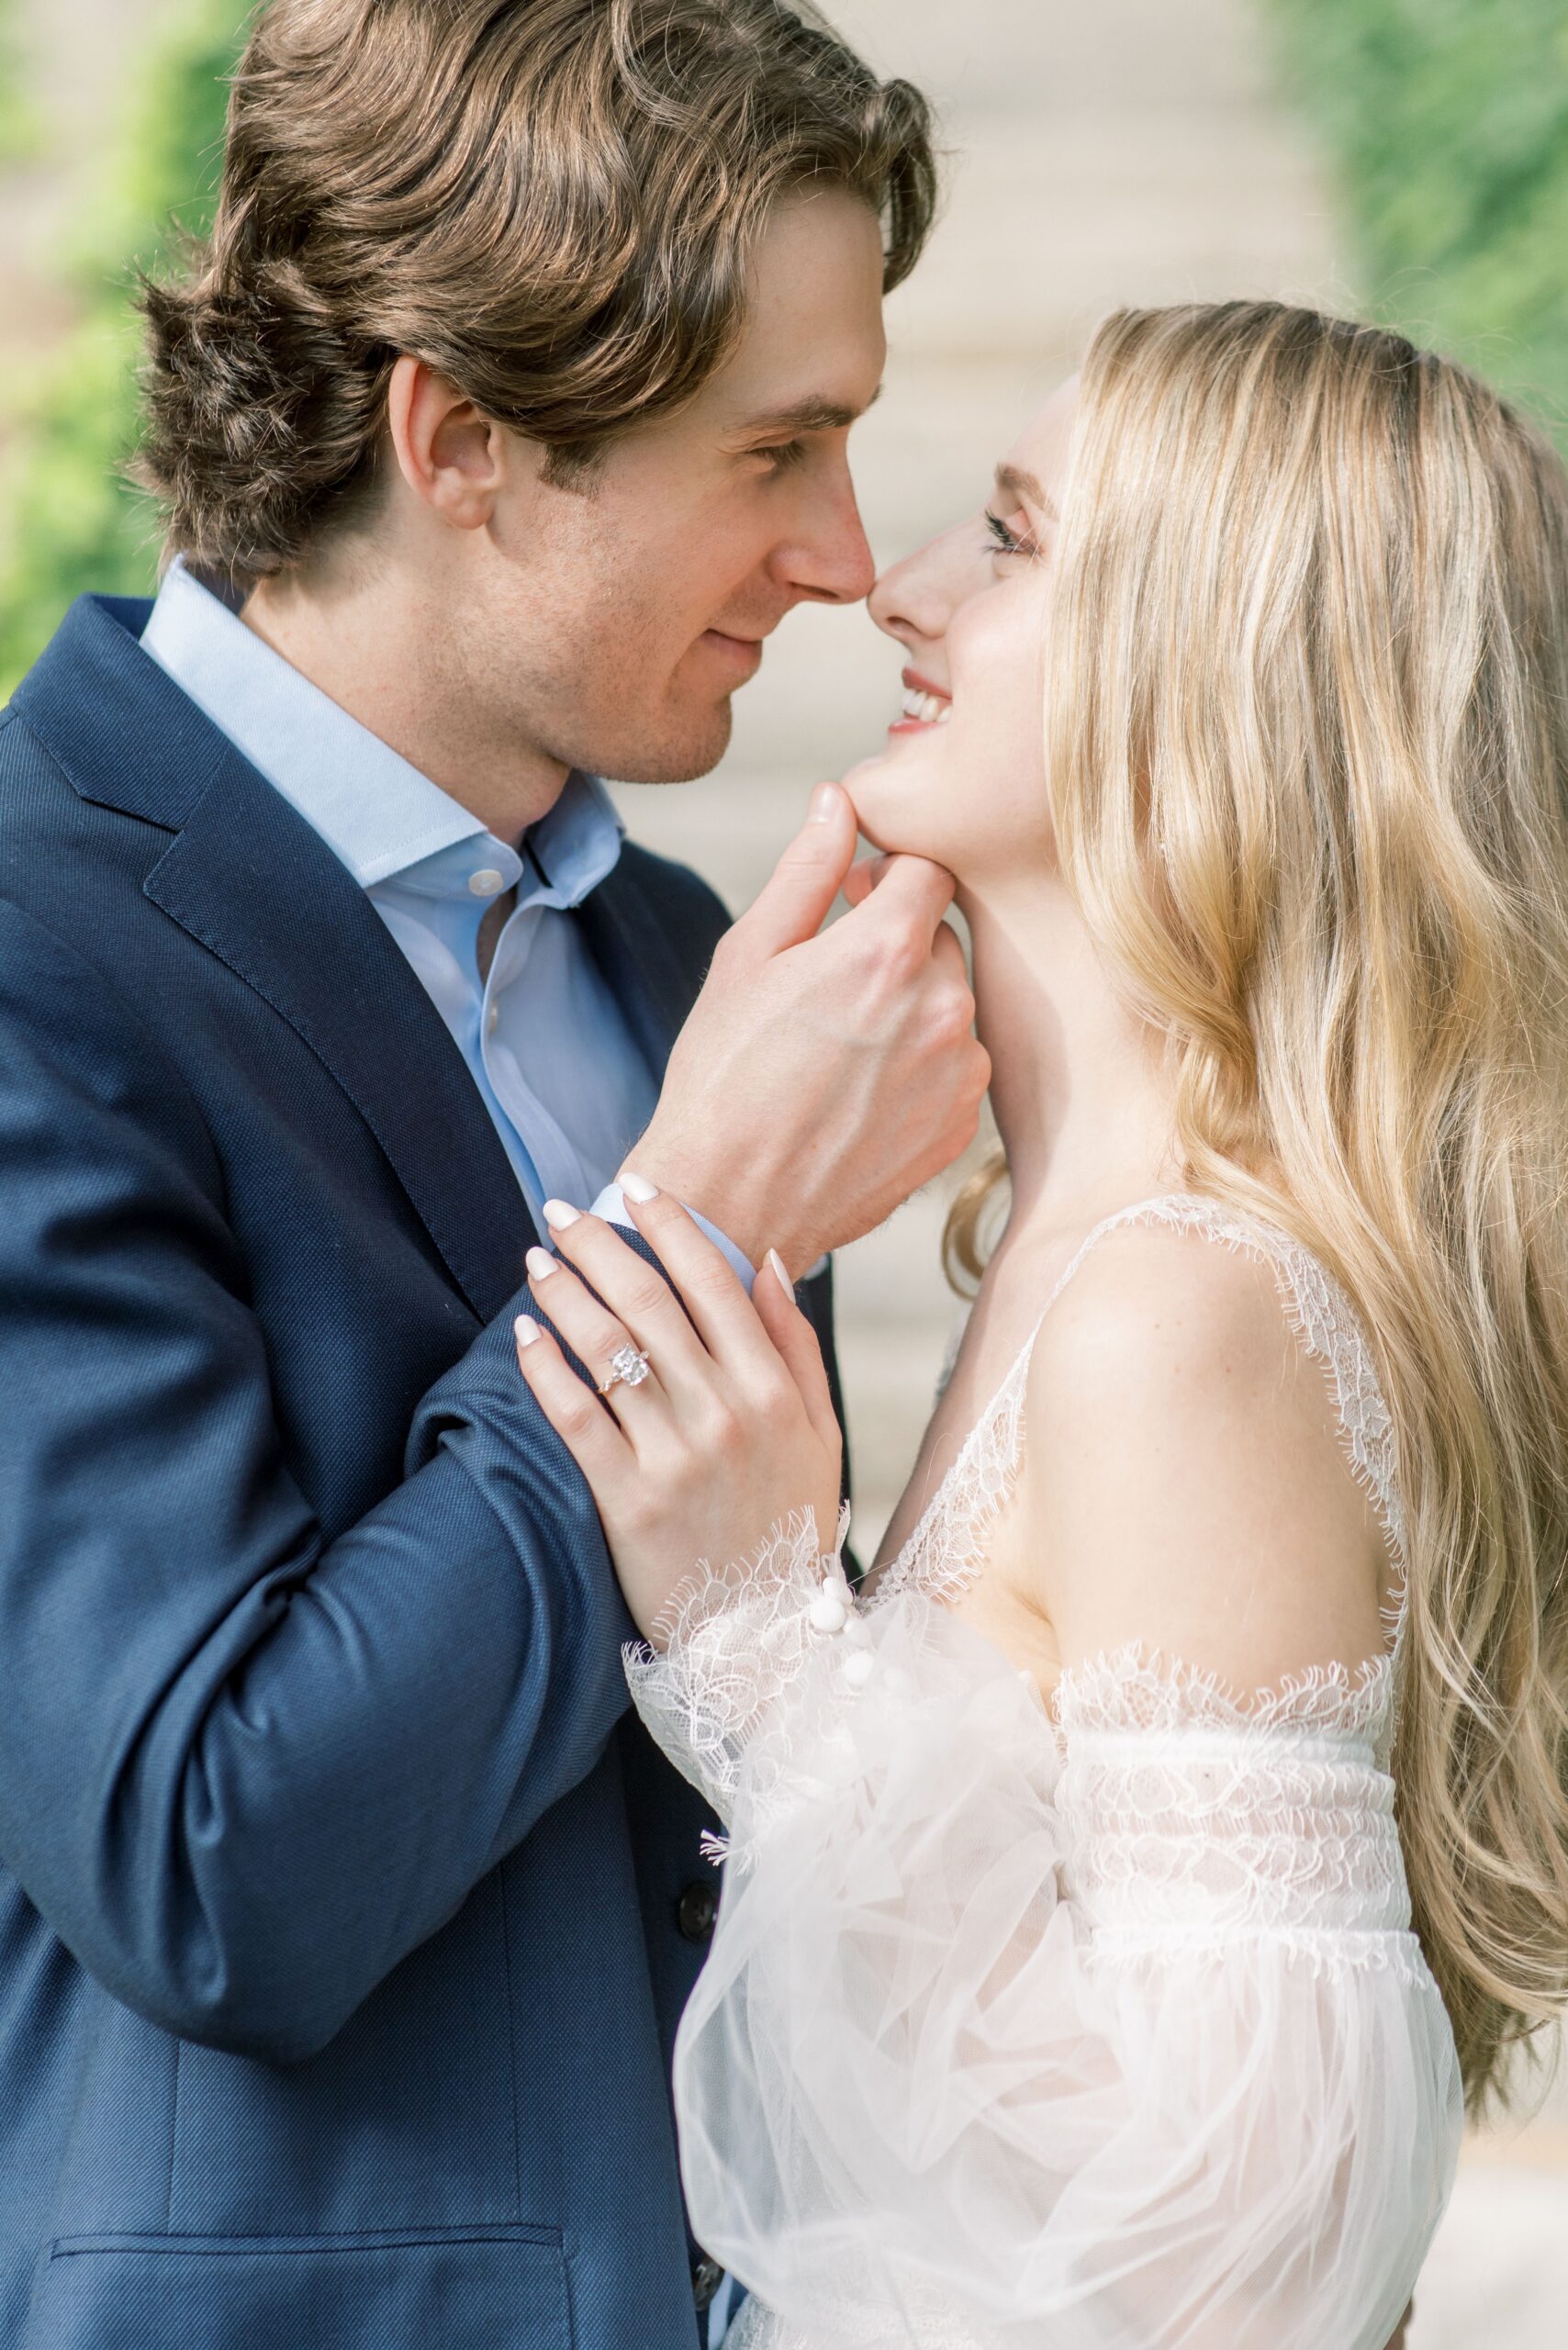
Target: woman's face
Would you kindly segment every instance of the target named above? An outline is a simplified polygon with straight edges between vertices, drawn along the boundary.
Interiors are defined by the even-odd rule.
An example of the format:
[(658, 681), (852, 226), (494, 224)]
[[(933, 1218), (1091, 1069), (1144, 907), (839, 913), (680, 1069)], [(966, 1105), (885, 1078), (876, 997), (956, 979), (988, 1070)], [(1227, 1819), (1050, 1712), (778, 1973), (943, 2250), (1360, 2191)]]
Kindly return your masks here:
[(868, 837), (881, 849), (919, 854), (948, 867), (963, 884), (1047, 864), (1053, 854), (1044, 767), (1043, 669), (1050, 565), (1079, 387), (1075, 376), (1060, 386), (1022, 433), (997, 470), (994, 492), (987, 506), (883, 574), (868, 600), (873, 619), (908, 650), (902, 712), (890, 728), (885, 750), (855, 767), (845, 780)]

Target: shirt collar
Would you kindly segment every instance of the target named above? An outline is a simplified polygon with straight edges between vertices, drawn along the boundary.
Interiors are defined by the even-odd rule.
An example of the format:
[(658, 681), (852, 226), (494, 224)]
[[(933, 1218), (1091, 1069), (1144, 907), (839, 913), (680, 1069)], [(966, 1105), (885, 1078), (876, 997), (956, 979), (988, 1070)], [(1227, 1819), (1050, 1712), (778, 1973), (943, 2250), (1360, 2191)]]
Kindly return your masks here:
[(339, 706), (242, 623), (237, 613), (198, 580), (180, 558), (168, 571), (140, 643), (146, 651), (317, 832), (365, 890), (392, 879), (431, 894), (466, 892), (476, 853), (520, 889), (520, 901), (565, 908), (577, 905), (614, 868), (624, 831), (607, 791), (597, 778), (573, 771), (554, 805), (524, 834), (524, 856), (491, 835), (473, 814)]

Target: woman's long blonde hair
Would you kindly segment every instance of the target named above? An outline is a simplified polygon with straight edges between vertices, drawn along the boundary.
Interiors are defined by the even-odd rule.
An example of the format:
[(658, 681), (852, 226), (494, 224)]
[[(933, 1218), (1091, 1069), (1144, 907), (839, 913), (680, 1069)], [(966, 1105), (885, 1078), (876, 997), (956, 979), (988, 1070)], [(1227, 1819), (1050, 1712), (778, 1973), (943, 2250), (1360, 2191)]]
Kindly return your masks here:
[[(1395, 1773), (1416, 1921), (1452, 2020), (1472, 2104), (1500, 2089), (1504, 2053), (1568, 1998), (1568, 478), (1545, 441), (1473, 375), (1390, 333), (1270, 303), (1118, 312), (1090, 348), (1056, 564), (1047, 661), (1047, 778), (1063, 876), (1126, 1000), (1168, 1036), (1179, 1090), (1177, 1142), (1190, 1186), (1290, 1227), (1338, 1273), (1366, 1319), (1394, 1424), (1411, 1555)], [(977, 1225), (1001, 1167), (985, 1171), (954, 1209), (950, 1260), (978, 1270)]]

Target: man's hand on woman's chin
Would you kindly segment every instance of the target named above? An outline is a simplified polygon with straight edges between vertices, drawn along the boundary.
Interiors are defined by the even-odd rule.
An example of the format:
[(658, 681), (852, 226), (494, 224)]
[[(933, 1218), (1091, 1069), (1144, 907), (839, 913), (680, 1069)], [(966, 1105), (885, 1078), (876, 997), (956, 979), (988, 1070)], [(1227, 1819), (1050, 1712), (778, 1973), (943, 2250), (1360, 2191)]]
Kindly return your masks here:
[(654, 1120), (629, 1157), (639, 1171), (714, 1223), (756, 1264), (773, 1246), (796, 1277), (820, 1255), (868, 1231), (958, 1157), (973, 1137), (991, 1070), (973, 1032), (974, 1004), (958, 937), (943, 919), (953, 895), (952, 877), (922, 858), (890, 858), (876, 888), (823, 935), (817, 934), (853, 864), (857, 836), (852, 803), (838, 785), (821, 785), (809, 817), (758, 899), (720, 944), (708, 979), (674, 1050)]

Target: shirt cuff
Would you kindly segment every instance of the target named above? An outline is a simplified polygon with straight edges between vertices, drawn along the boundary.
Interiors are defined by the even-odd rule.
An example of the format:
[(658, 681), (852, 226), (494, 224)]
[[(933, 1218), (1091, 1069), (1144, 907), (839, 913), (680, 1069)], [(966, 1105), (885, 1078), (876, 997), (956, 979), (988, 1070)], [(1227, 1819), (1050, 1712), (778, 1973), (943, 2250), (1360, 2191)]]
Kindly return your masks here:
[[(717, 1247), (734, 1270), (749, 1295), (756, 1279), (756, 1269), (720, 1229), (698, 1212), (688, 1207), (687, 1212), (699, 1227)], [(611, 1183), (605, 1188), (593, 1203), (591, 1213), (605, 1221), (630, 1230), (636, 1229), (627, 1211), (620, 1183)]]

